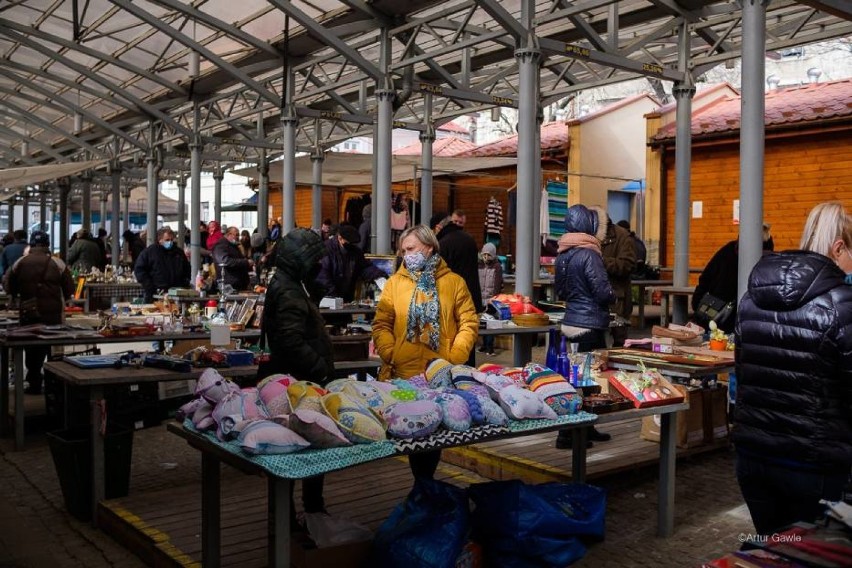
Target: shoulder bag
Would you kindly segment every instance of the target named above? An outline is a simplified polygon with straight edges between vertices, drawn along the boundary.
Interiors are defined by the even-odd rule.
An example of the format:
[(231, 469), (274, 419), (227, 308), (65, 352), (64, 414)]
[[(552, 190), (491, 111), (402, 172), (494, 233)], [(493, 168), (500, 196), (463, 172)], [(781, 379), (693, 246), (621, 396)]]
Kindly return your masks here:
[(708, 292), (701, 297), (695, 313), (695, 317), (698, 323), (706, 327), (710, 321), (715, 321), (717, 325), (721, 326), (726, 323), (733, 313), (733, 303), (725, 301)]
[(20, 311), (19, 320), (21, 325), (27, 325), (41, 322), (41, 315), (39, 310), (38, 299), (52, 259), (48, 254), (47, 260), (44, 266), (44, 270), (41, 278), (36, 285), (36, 291), (33, 297), (21, 301), (20, 306)]

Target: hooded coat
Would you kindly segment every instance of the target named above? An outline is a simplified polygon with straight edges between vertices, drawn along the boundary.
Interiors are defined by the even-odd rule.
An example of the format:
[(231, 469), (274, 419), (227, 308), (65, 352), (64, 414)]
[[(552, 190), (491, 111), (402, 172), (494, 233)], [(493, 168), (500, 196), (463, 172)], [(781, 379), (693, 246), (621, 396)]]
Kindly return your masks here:
[(463, 279), (449, 269), (445, 261), (441, 258), (434, 271), (440, 309), (440, 327), (439, 346), (437, 351), (432, 351), (426, 343), (410, 343), (406, 338), (409, 306), (415, 289), (415, 282), (406, 268), (402, 265), (386, 284), (377, 307), (372, 329), (376, 350), (383, 362), (379, 378), (383, 380), (391, 380), (398, 377), (409, 378), (425, 371), (428, 362), (435, 358), (442, 358), (453, 364), (464, 364), (468, 359), (478, 336), (479, 319), (470, 293)]
[(629, 320), (632, 314), (632, 304), (631, 275), (636, 265), (636, 252), (630, 232), (612, 222), (604, 209), (597, 207), (592, 207), (589, 209), (598, 213), (600, 225), (604, 228), (604, 234), (601, 239), (602, 256), (605, 268), (615, 296), (612, 308), (614, 313)]
[(244, 256), (237, 243), (231, 243), (228, 239), (223, 237), (216, 242), (211, 251), (212, 256), (218, 270), (224, 265), (223, 278), (225, 284), (230, 285), (237, 291), (245, 290), (249, 288), (250, 278), (250, 261)]
[[(560, 253), (556, 260), (555, 275), (555, 285), (557, 296), (566, 302), (566, 310), (562, 323), (569, 326), (590, 329), (607, 329), (609, 325), (609, 305), (615, 297), (604, 266), (602, 255), (596, 250), (575, 246)], [(600, 239), (605, 233), (605, 218), (603, 225), (597, 212), (576, 204), (568, 209), (565, 220), (565, 233), (580, 233)]]
[(358, 280), (371, 282), (379, 278), (389, 276), (365, 259), (364, 254), (357, 244), (350, 243), (344, 246), (334, 236), (324, 241), (326, 254), (321, 261), (321, 269), (316, 281), (317, 286), (322, 290), (323, 295), (342, 298), (344, 302), (352, 302), (355, 297), (356, 284)]
[(83, 237), (78, 237), (67, 253), (67, 261), (71, 268), (80, 271), (86, 272), (95, 266), (99, 269), (103, 269), (105, 264), (105, 259), (99, 247), (95, 241), (87, 236)]
[(743, 451), (783, 463), (795, 462), (826, 471), (848, 471), (852, 463), (852, 287), (844, 283), (844, 273), (831, 259), (820, 254), (802, 251), (785, 251), (764, 256), (755, 266), (749, 277), (748, 290), (740, 302), (737, 325), (736, 369), (737, 383), (736, 419), (732, 437), (738, 451)]
[(304, 229), (294, 229), (278, 240), (275, 262), (276, 269), (266, 293), (262, 325), (262, 331), (266, 336), (271, 356), (268, 369), (273, 373), (287, 373), (298, 379), (324, 384), (334, 378), (334, 364), (333, 347), (322, 316), (303, 285), (304, 281), (312, 281), (325, 250), (321, 238), (314, 232)]
[(479, 279), (478, 255), (479, 251), (475, 241), (471, 235), (464, 231), (462, 227), (450, 222), (445, 225), (437, 235), (440, 246), (440, 253), (450, 270), (461, 276), (466, 284), (473, 300), (476, 313), (483, 312), (482, 297)]

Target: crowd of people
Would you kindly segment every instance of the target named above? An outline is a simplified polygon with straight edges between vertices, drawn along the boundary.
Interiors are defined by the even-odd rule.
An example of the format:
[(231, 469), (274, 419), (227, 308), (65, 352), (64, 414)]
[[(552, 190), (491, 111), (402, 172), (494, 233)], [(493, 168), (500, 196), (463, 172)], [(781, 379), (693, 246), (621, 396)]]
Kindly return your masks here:
[[(764, 255), (750, 273), (746, 295), (736, 302), (738, 240), (726, 244), (712, 258), (698, 280), (694, 308), (708, 294), (739, 307), (718, 326), (735, 333), (737, 389), (733, 438), (737, 454), (736, 476), (758, 532), (764, 535), (798, 520), (813, 520), (821, 510), (819, 499), (839, 500), (852, 466), (852, 219), (842, 203), (834, 202), (816, 205), (806, 220), (798, 250), (775, 253), (769, 225), (764, 225)], [(250, 288), (261, 267), (275, 268), (268, 285), (261, 329), (273, 355), (266, 370), (324, 384), (334, 377), (334, 359), (327, 323), (318, 310), (319, 298), (333, 296), (352, 302), (358, 282), (378, 282), (383, 288), (373, 324), (373, 341), (382, 364), (378, 376), (383, 380), (420, 374), (433, 359), (472, 364), (478, 339), (479, 315), (504, 285), (496, 246), (489, 242), (480, 249), (466, 229), (464, 211), (435, 213), (427, 225), (408, 227), (399, 232), (396, 267), (388, 275), (363, 256), (369, 245), (369, 209), (360, 225), (334, 225), (329, 218), (319, 230), (296, 229), (283, 234), (279, 218), (270, 222), (268, 238), (213, 221), (200, 225), (202, 259), (224, 271), (220, 281), (237, 291)], [(560, 332), (580, 353), (622, 343), (627, 331), (612, 325), (613, 316), (629, 319), (632, 310), (630, 278), (646, 262), (646, 248), (625, 222), (614, 223), (604, 209), (577, 204), (567, 208), (563, 234), (554, 244), (556, 294), (566, 305)], [(102, 270), (108, 261), (106, 235), (94, 235), (84, 228), (75, 233), (64, 261), (51, 254), (46, 233), (15, 231), (3, 238), (0, 267), (6, 291), (20, 298), (21, 323), (62, 323), (64, 300), (72, 296), (72, 271)], [(144, 235), (124, 231), (124, 252), (149, 301), (158, 290), (191, 285), (190, 264), (171, 227), (158, 229), (155, 244), (144, 247)], [(27, 393), (40, 393), (45, 349), (27, 349)], [(324, 511), (322, 477), (305, 481), (303, 496), (306, 512)], [(411, 455), (410, 464), (415, 477), (432, 477), (440, 459), (440, 451)], [(495, 345), (485, 337), (479, 351), (493, 355)], [(571, 437), (561, 432), (556, 447), (571, 447)], [(591, 429), (590, 440), (607, 441), (610, 435)]]

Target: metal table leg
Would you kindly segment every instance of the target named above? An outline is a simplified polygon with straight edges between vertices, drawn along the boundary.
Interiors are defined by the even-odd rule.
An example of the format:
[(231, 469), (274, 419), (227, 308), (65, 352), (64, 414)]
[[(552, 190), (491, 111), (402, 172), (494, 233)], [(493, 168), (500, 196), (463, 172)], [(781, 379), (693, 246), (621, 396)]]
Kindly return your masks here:
[(587, 457), (586, 452), (587, 436), (588, 426), (571, 429), (572, 439), (572, 481), (576, 483), (585, 483), (586, 477), (586, 461)]
[(24, 398), (24, 352), (22, 348), (17, 348), (13, 350), (13, 354), (15, 369), (15, 401), (14, 405), (15, 413), (15, 446), (16, 450), (23, 450), (25, 438), (24, 421), (25, 417)]
[(202, 451), (202, 565), (206, 568), (220, 568), (221, 545), (220, 536), (220, 502), (221, 498), (220, 489), (220, 460), (206, 452)]
[(268, 565), (274, 567), (288, 567), (290, 563), (290, 505), (292, 480), (278, 477), (268, 477), (268, 520), (267, 524), (268, 538)]
[(10, 425), (9, 421), (10, 417), (9, 412), (9, 372), (10, 362), (8, 349), (4, 347), (0, 349), (0, 435), (4, 436), (8, 434)]
[(92, 470), (92, 525), (97, 527), (97, 504), (105, 498), (105, 467), (104, 444), (105, 425), (103, 386), (91, 386), (90, 391), (90, 398), (92, 454), (91, 458)]
[(669, 309), (669, 295), (663, 292), (661, 299), (661, 327), (667, 327), (668, 323)]
[(640, 329), (645, 329), (645, 298), (646, 300), (645, 291), (645, 285), (637, 285), (638, 291), (638, 321)]
[(662, 413), (661, 418), (660, 435), (660, 453), (658, 491), (658, 536), (665, 538), (670, 536), (673, 532), (674, 518), (675, 478), (676, 453), (675, 448), (675, 429), (676, 421), (672, 413)]
[(531, 358), (533, 340), (536, 334), (526, 333), (516, 334), (515, 333), (513, 341), (513, 366), (521, 367), (530, 362)]

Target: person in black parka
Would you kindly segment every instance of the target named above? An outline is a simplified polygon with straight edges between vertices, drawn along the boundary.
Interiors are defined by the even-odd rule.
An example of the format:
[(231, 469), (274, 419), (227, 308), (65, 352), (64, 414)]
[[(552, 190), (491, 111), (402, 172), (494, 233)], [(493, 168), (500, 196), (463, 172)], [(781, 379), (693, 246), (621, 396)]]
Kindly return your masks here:
[(349, 225), (341, 225), (335, 234), (324, 241), (326, 254), (321, 261), (321, 269), (316, 281), (317, 286), (322, 289), (323, 295), (342, 298), (344, 302), (352, 302), (355, 298), (356, 285), (359, 280), (370, 282), (389, 276), (366, 259), (363, 252), (357, 245), (360, 241), (360, 236), (357, 230)]
[[(298, 228), (292, 230), (278, 240), (275, 261), (276, 270), (267, 289), (262, 322), (262, 332), (266, 338), (270, 353), (270, 360), (265, 372), (290, 374), (297, 379), (324, 385), (334, 378), (334, 364), (333, 347), (322, 316), (306, 290), (304, 284), (315, 280), (325, 249), (321, 237), (310, 230)], [(325, 512), (323, 495), (323, 475), (303, 480), (303, 505), (306, 513)], [(291, 515), (295, 515), (291, 498)]]
[(191, 267), (183, 250), (175, 244), (175, 234), (169, 227), (163, 227), (157, 231), (157, 243), (151, 245), (144, 249), (137, 260), (134, 270), (135, 277), (144, 290), (146, 303), (151, 303), (155, 294), (158, 290), (167, 290), (173, 287), (189, 287)]
[(223, 279), (225, 285), (231, 285), (235, 292), (248, 289), (250, 282), (250, 272), (253, 267), (253, 261), (246, 258), (239, 247), (239, 228), (231, 226), (227, 228), (224, 237), (220, 239), (214, 244), (211, 253), (218, 270), (223, 270), (224, 274), (219, 276)]
[(431, 217), (430, 226), (434, 231), (440, 244), (441, 256), (451, 270), (463, 278), (473, 299), (477, 314), (483, 312), (482, 297), (479, 279), (479, 250), (473, 237), (466, 232), (445, 213), (437, 213)]
[(766, 255), (756, 264), (749, 277), (748, 289), (740, 303), (736, 328), (736, 418), (732, 436), (737, 454), (736, 472), (739, 484), (758, 534), (767, 535), (798, 521), (813, 522), (825, 511), (819, 500), (840, 501), (852, 467), (852, 287), (847, 281), (852, 271), (852, 218), (839, 202), (817, 205), (810, 214), (798, 250)]

